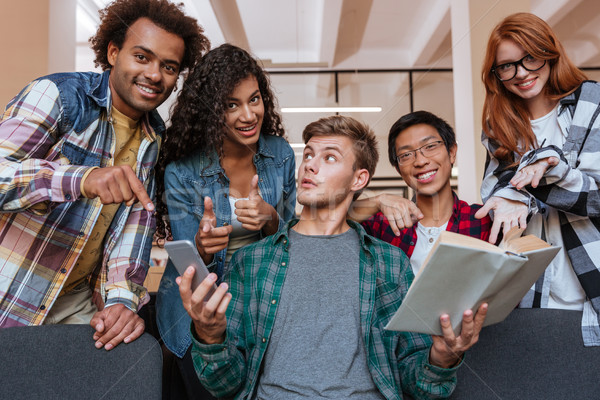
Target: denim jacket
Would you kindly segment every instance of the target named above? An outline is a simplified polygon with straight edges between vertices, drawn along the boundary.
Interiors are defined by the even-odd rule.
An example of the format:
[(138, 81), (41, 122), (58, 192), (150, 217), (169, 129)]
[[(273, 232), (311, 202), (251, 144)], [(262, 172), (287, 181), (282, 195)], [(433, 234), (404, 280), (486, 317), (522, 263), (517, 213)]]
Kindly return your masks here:
[[(82, 177), (92, 167), (106, 167), (114, 165), (115, 137), (112, 126), (109, 81), (110, 70), (103, 73), (64, 73), (47, 76), (31, 82), (9, 103), (0, 122), (0, 252), (6, 256), (1, 259), (0, 298), (0, 327), (41, 324), (74, 267), (101, 212), (102, 205), (99, 200), (82, 197), (80, 188)], [(110, 225), (102, 251), (101, 268), (97, 268), (92, 275), (90, 284), (101, 294), (107, 306), (120, 303), (135, 311), (150, 299), (143, 284), (146, 275), (155, 223), (152, 215), (136, 202), (133, 206), (121, 205)], [(159, 115), (154, 111), (142, 117), (143, 136), (136, 165), (136, 172), (150, 196), (154, 196), (154, 168), (159, 150), (159, 136), (165, 128)]]
[[(186, 239), (193, 242), (204, 212), (204, 197), (208, 196), (212, 199), (218, 227), (231, 222), (231, 209), (229, 201), (229, 180), (221, 166), (216, 152), (212, 152), (209, 158), (201, 154), (196, 154), (168, 165), (165, 172), (165, 193), (173, 239), (178, 240)], [(260, 134), (258, 148), (253, 160), (259, 179), (258, 185), (262, 198), (276, 209), (279, 217), (279, 229), (294, 216), (296, 189), (294, 152), (284, 138), (276, 136)], [(179, 274), (169, 260), (162, 279), (157, 297), (157, 324), (162, 338), (167, 347), (181, 359), (191, 344), (190, 331), (191, 320), (183, 306), (175, 279)], [(226, 248), (215, 254), (214, 262), (209, 265), (209, 269), (216, 273), (221, 280), (224, 272)]]

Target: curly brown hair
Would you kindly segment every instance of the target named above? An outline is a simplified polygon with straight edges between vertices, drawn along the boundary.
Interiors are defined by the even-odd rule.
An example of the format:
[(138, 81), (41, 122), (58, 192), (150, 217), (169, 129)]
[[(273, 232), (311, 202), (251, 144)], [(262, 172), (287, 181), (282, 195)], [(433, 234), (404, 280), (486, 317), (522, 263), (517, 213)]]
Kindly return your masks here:
[(181, 65), (181, 71), (191, 67), (200, 56), (210, 49), (210, 42), (203, 34), (203, 29), (194, 18), (185, 15), (183, 11), (183, 3), (175, 4), (165, 0), (116, 0), (99, 12), (101, 22), (95, 35), (89, 39), (90, 44), (96, 55), (94, 62), (95, 66), (99, 66), (104, 70), (111, 68), (107, 55), (108, 46), (111, 41), (120, 49), (124, 43), (129, 27), (140, 18), (147, 18), (161, 28), (182, 38), (185, 46), (184, 56)]
[(247, 77), (254, 76), (257, 81), (264, 107), (264, 115), (260, 134), (284, 136), (284, 129), (277, 108), (276, 99), (272, 91), (267, 73), (247, 51), (230, 44), (223, 44), (207, 53), (195, 66), (186, 78), (171, 117), (171, 124), (165, 134), (156, 169), (157, 194), (156, 199), (157, 238), (162, 239), (170, 235), (170, 228), (166, 218), (168, 211), (163, 199), (164, 187), (164, 174), (166, 166), (170, 163), (200, 152), (209, 157), (215, 150), (219, 157), (223, 157), (222, 150), (223, 140), (226, 136), (226, 115), (228, 100), (238, 84)]

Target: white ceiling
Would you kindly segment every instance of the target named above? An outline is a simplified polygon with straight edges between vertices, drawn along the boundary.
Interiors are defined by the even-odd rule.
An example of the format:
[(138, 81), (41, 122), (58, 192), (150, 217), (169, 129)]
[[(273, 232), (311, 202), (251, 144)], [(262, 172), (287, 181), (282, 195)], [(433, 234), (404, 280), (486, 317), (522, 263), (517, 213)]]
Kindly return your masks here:
[[(198, 19), (214, 47), (226, 41), (247, 49), (263, 61), (267, 67), (337, 69), (389, 69), (431, 67), (452, 68), (450, 8), (450, 0), (182, 0), (187, 13)], [(530, 0), (532, 12), (546, 20), (555, 30), (574, 62), (580, 66), (600, 66), (600, 2), (596, 0)], [(107, 4), (110, 0), (78, 0), (90, 14), (90, 21), (97, 20), (96, 10)], [(86, 41), (92, 32), (81, 31), (81, 43)], [(502, 1), (498, 0), (496, 7), (502, 7)]]

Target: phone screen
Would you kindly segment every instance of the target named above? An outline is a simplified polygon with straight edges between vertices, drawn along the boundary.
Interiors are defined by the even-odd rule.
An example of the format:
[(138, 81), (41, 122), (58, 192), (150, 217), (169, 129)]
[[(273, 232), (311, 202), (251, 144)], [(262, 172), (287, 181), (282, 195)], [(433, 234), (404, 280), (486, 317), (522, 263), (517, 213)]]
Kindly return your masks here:
[[(165, 243), (165, 248), (177, 271), (182, 275), (189, 266), (193, 266), (195, 269), (195, 273), (192, 282), (192, 291), (196, 289), (199, 284), (208, 276), (209, 272), (204, 262), (200, 256), (194, 244), (188, 240), (179, 240), (175, 241), (170, 241)], [(213, 284), (213, 290), (210, 291), (206, 298), (208, 299), (212, 294), (216, 286)]]

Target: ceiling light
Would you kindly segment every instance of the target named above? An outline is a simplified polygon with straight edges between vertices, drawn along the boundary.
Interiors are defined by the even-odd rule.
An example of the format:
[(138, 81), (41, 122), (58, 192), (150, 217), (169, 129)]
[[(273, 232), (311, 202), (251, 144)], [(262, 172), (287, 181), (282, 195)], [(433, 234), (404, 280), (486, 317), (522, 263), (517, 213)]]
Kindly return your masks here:
[(347, 113), (358, 112), (381, 112), (383, 108), (379, 107), (284, 107), (280, 109), (282, 113), (328, 113), (343, 112)]

